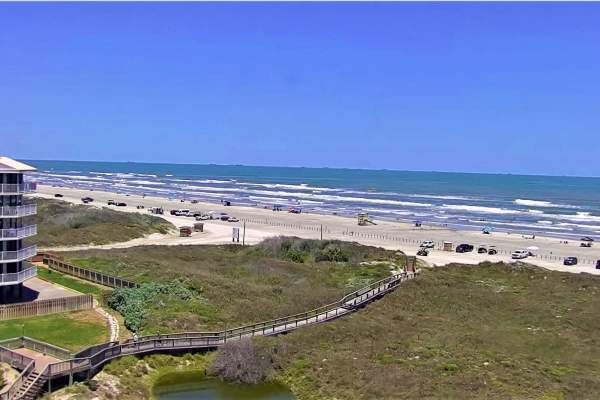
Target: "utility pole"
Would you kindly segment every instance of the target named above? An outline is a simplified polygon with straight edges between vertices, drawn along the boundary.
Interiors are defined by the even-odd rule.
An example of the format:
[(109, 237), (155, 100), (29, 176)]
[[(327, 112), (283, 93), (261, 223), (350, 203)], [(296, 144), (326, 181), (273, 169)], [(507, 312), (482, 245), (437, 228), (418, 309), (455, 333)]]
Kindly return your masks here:
[(243, 223), (243, 227), (242, 242), (243, 247), (245, 244), (245, 237), (246, 225), (246, 221), (244, 221)]
[(320, 228), (320, 240), (323, 240), (323, 226), (321, 223)]

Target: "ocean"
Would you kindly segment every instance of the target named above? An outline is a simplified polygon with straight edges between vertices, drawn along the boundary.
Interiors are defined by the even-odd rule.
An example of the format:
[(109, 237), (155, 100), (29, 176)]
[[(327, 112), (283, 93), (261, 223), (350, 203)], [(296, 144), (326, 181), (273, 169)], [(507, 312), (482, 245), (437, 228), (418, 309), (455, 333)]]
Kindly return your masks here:
[(39, 169), (28, 178), (48, 185), (115, 191), (126, 194), (142, 194), (181, 199), (195, 199), (212, 202), (230, 201), (234, 205), (241, 205), (272, 208), (275, 204), (284, 208), (296, 207), (308, 212), (354, 216), (361, 211), (375, 219), (396, 220), (441, 225), (451, 228), (477, 230), (487, 227), (493, 230), (571, 238), (590, 236), (600, 240), (600, 178), (536, 176), (497, 174), (486, 174), (319, 168), (200, 165), (105, 162), (58, 161), (23, 160)]

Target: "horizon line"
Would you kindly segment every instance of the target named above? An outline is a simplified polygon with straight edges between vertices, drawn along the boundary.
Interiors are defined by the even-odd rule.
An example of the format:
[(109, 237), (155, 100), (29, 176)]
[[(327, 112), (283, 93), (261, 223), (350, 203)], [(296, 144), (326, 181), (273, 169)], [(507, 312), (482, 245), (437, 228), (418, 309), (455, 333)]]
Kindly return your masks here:
[(89, 162), (106, 163), (129, 164), (148, 164), (171, 165), (185, 165), (208, 166), (245, 167), (272, 168), (292, 168), (315, 169), (350, 170), (359, 171), (377, 171), (400, 172), (444, 173), (451, 174), (468, 174), (491, 175), (525, 176), (567, 178), (587, 178), (598, 179), (600, 176), (562, 175), (551, 175), (539, 173), (522, 173), (500, 172), (478, 172), (456, 171), (422, 170), (393, 169), (385, 168), (361, 168), (321, 166), (317, 167), (313, 166), (295, 166), (273, 165), (258, 165), (236, 164), (203, 163), (175, 162), (158, 162), (136, 161), (118, 161), (96, 160), (75, 160), (53, 159), (29, 159), (23, 158), (18, 161), (34, 162), (38, 161), (63, 162)]

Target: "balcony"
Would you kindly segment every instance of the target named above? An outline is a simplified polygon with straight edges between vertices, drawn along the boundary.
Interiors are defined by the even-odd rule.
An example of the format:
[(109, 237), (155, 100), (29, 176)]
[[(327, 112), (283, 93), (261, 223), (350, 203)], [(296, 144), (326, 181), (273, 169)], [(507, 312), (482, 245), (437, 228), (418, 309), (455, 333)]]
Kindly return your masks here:
[(33, 192), (36, 190), (37, 184), (38, 183), (30, 182), (29, 183), (15, 184), (0, 184), (0, 194), (5, 195), (16, 195)]
[(22, 283), (27, 280), (36, 276), (37, 274), (37, 268), (33, 265), (26, 263), (26, 269), (19, 272), (15, 273), (0, 274), (0, 286), (12, 285)]
[(6, 263), (17, 262), (25, 260), (37, 254), (37, 249), (35, 245), (16, 251), (0, 251), (0, 263)]
[(31, 216), (36, 214), (37, 210), (37, 204), (26, 204), (28, 205), (14, 206), (6, 206), (0, 207), (0, 218), (15, 218)]
[(37, 226), (35, 225), (22, 226), (24, 227), (14, 228), (0, 229), (0, 240), (17, 240), (32, 236), (37, 234)]

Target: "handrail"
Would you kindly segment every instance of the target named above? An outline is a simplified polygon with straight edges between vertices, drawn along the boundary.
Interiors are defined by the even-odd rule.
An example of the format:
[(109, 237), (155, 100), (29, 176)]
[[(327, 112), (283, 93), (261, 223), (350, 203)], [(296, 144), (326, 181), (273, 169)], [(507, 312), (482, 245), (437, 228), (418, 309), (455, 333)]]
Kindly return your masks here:
[(34, 359), (21, 354), (14, 351), (10, 348), (5, 346), (0, 346), (0, 361), (10, 364), (13, 368), (22, 369)]
[[(111, 360), (126, 355), (142, 354), (157, 351), (180, 350), (187, 350), (199, 348), (213, 348), (223, 345), (229, 340), (239, 340), (246, 337), (261, 336), (268, 336), (291, 331), (299, 327), (315, 324), (326, 321), (351, 313), (359, 307), (395, 289), (402, 282), (413, 278), (421, 272), (417, 270), (413, 272), (401, 272), (375, 282), (345, 296), (340, 300), (304, 313), (257, 323), (217, 332), (186, 332), (174, 334), (144, 336), (135, 341), (111, 342), (95, 345), (84, 349), (71, 359), (48, 364), (40, 374), (27, 386), (22, 396), (27, 393), (43, 376), (47, 379), (85, 371), (95, 370)], [(67, 351), (29, 338), (20, 338), (31, 342), (40, 343), (63, 351)], [(91, 354), (84, 357), (76, 357), (83, 354)]]
[(32, 215), (36, 214), (37, 210), (37, 204), (25, 204), (18, 206), (4, 206), (0, 207), (0, 217), (23, 217)]
[(15, 262), (35, 256), (37, 252), (37, 247), (34, 245), (14, 251), (0, 251), (0, 260), (5, 262), (10, 261)]
[[(24, 390), (22, 395), (18, 397), (20, 399), (24, 397), (30, 390), (30, 389), (36, 385), (38, 380), (39, 380), (46, 375), (47, 375), (47, 371), (49, 370), (49, 365), (45, 365), (47, 366), (39, 373), (35, 379), (31, 381), (29, 385)], [(50, 378), (49, 374), (48, 376), (48, 380)]]
[(20, 283), (37, 275), (37, 268), (32, 265), (27, 268), (21, 271), (14, 273), (0, 274), (0, 284), (5, 284), (10, 283), (8, 284)]
[(21, 337), (23, 347), (39, 352), (50, 355), (56, 358), (63, 359), (69, 359), (73, 357), (72, 353), (66, 349), (47, 343), (25, 336)]
[(29, 225), (25, 226), (16, 228), (12, 228), (0, 229), (0, 239), (21, 239), (27, 237), (32, 236), (37, 234), (37, 225)]
[[(66, 372), (73, 373), (97, 368), (109, 361), (122, 355), (145, 353), (158, 350), (217, 347), (232, 339), (239, 339), (249, 336), (267, 336), (289, 331), (301, 326), (323, 322), (349, 313), (353, 311), (352, 307), (357, 307), (394, 289), (398, 283), (413, 277), (419, 273), (407, 273), (403, 272), (373, 283), (366, 288), (373, 288), (365, 293), (363, 289), (352, 293), (363, 292), (360, 296), (354, 297), (351, 304), (340, 301), (306, 312), (287, 317), (217, 332), (187, 332), (175, 334), (144, 336), (135, 341), (129, 340), (93, 346), (101, 349), (90, 356), (49, 364), (49, 377), (62, 374)], [(341, 307), (343, 303), (346, 307), (353, 306), (349, 309)], [(81, 352), (86, 352), (89, 348)]]
[(22, 370), (16, 379), (9, 385), (0, 390), (0, 400), (10, 400), (19, 389), (24, 381), (24, 376), (30, 373), (35, 365), (35, 360), (12, 350), (9, 346), (13, 346), (21, 343), (20, 337), (15, 339), (2, 340), (0, 343), (6, 346), (0, 346), (0, 361), (7, 363), (12, 366), (11, 367)]
[(5, 388), (0, 394), (0, 400), (10, 400), (14, 399), (16, 394), (20, 389), (25, 381), (27, 376), (32, 372), (35, 367), (35, 361), (31, 359), (31, 361), (21, 372), (18, 376), (12, 383), (9, 387)]
[(37, 183), (33, 182), (26, 182), (28, 183), (14, 184), (0, 184), (0, 193), (5, 194), (10, 194), (14, 193), (16, 194), (27, 193), (35, 191), (37, 187)]

